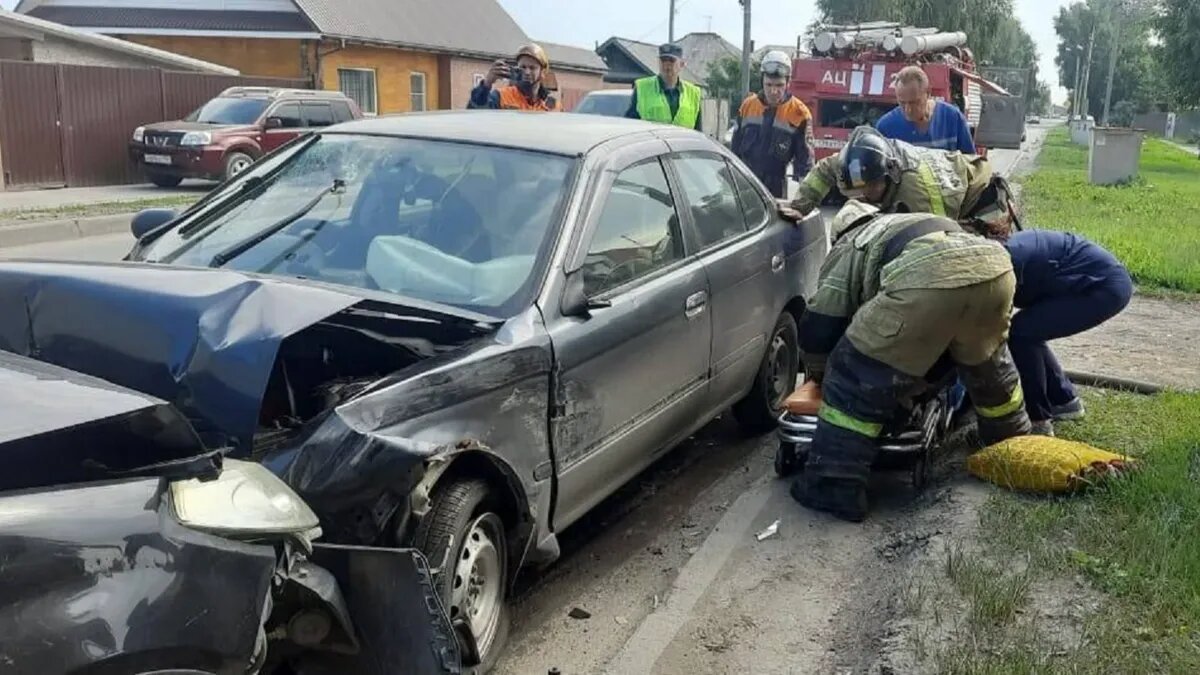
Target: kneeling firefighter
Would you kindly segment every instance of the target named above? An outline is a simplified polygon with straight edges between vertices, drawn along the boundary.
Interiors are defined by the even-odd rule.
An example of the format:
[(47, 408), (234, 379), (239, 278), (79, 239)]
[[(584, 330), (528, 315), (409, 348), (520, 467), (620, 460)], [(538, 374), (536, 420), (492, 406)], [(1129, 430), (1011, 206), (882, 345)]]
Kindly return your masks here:
[(1006, 344), (1016, 283), (1010, 256), (1000, 244), (966, 232), (952, 219), (923, 213), (883, 215), (876, 206), (850, 200), (833, 220), (834, 245), (821, 271), (818, 289), (800, 323), (800, 346), (807, 376), (821, 385), (822, 397), (819, 419), (803, 475), (792, 486), (793, 497), (806, 506), (858, 523), (867, 513), (867, 483), (877, 452), (877, 438), (905, 400), (926, 387), (925, 377), (942, 358), (949, 358), (959, 371), (978, 414), (980, 438), (987, 444), (1031, 432), (1030, 421), (1025, 411), (1019, 377)]
[[(1013, 203), (1012, 192), (1004, 179), (993, 171), (989, 161), (983, 157), (920, 147), (885, 137), (872, 127), (864, 126), (855, 129), (840, 152), (818, 162), (801, 183), (789, 209), (802, 216), (817, 208), (832, 190), (837, 189), (846, 197), (873, 204), (886, 213), (928, 213), (956, 220), (964, 229), (977, 234), (999, 238), (1007, 237), (1014, 227), (1020, 229)], [(785, 209), (784, 215), (796, 217)]]

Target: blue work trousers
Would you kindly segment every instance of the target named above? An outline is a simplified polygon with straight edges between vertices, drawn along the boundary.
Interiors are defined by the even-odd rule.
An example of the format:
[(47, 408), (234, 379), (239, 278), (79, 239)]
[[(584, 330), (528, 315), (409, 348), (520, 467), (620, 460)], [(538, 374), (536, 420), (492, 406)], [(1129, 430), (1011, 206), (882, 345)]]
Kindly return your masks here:
[(1078, 293), (1052, 296), (1022, 309), (1013, 318), (1009, 341), (1010, 350), (1021, 378), (1027, 412), (1032, 421), (1051, 420), (1053, 407), (1067, 404), (1078, 395), (1047, 342), (1077, 334), (1096, 327), (1122, 311), (1130, 300), (1133, 288), (1127, 275), (1115, 275), (1104, 282), (1093, 285)]

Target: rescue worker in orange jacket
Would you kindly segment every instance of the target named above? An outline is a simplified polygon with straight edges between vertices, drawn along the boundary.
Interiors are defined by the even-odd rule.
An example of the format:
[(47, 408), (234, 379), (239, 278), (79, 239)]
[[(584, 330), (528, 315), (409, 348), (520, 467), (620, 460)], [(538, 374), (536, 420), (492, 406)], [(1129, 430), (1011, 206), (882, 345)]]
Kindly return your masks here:
[[(536, 44), (529, 44), (520, 48), (517, 53), (516, 68), (512, 68), (503, 60), (497, 60), (479, 85), (472, 90), (468, 109), (495, 109), (558, 112), (560, 108), (557, 99), (552, 96), (544, 83), (550, 64), (544, 49)], [(496, 81), (501, 79), (509, 79), (509, 85), (498, 88), (492, 88)]]
[(770, 51), (764, 56), (761, 67), (763, 92), (747, 97), (740, 107), (738, 127), (733, 136), (731, 148), (777, 198), (787, 198), (787, 165), (792, 163), (795, 180), (802, 180), (811, 168), (813, 155), (812, 146), (811, 113), (804, 103), (786, 91), (792, 70), (790, 58), (783, 51)]

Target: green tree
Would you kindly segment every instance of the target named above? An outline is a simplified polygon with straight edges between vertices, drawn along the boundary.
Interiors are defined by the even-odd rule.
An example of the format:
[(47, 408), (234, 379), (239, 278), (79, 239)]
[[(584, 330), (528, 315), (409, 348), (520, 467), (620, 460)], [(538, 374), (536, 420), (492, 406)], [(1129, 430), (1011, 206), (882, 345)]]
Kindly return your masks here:
[(1200, 3), (1195, 0), (1161, 0), (1162, 11), (1154, 28), (1162, 41), (1162, 48), (1159, 53), (1163, 77), (1172, 95), (1179, 104), (1190, 106), (1200, 106), (1200, 7)]
[[(1119, 15), (1116, 0), (1086, 0), (1060, 9), (1054, 20), (1055, 29), (1060, 39), (1055, 60), (1061, 82), (1071, 90), (1072, 102), (1079, 93), (1086, 93), (1087, 112), (1100, 121), (1103, 111), (1110, 59), (1118, 40), (1116, 20), (1121, 20), (1118, 55), (1113, 80), (1111, 102), (1127, 101), (1139, 111), (1145, 111), (1164, 98), (1164, 87), (1160, 65), (1150, 41), (1153, 16), (1128, 10), (1137, 7), (1132, 3), (1126, 3), (1126, 13)], [(1089, 38), (1094, 34), (1094, 41), (1086, 92), (1073, 92), (1079, 68), (1087, 69), (1087, 50)]]
[[(705, 85), (713, 98), (723, 98), (729, 102), (731, 117), (736, 115), (742, 100), (742, 91), (741, 62), (739, 58), (725, 57), (709, 64)], [(751, 68), (750, 88), (753, 93), (761, 92), (760, 62), (752, 59)]]

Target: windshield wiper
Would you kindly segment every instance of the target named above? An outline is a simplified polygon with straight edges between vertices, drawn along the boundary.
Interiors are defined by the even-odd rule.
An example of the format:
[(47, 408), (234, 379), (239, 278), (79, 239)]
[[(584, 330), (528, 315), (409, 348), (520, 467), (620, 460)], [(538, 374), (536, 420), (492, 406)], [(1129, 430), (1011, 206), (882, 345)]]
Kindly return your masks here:
[(216, 254), (209, 263), (209, 267), (220, 267), (249, 250), (290, 225), (299, 220), (311, 211), (329, 194), (337, 194), (345, 191), (345, 182), (340, 179), (335, 179), (332, 186), (319, 192), (315, 197), (287, 217), (261, 230), (254, 235)]

